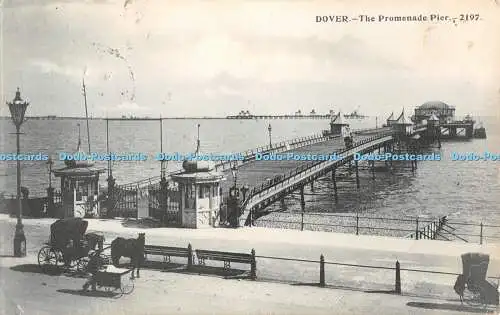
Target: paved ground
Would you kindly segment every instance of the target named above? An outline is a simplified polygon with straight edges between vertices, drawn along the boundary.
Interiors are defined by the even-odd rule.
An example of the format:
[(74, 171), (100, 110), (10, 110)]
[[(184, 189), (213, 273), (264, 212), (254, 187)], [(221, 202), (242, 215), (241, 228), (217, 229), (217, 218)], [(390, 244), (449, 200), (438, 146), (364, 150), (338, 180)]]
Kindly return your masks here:
[[(379, 292), (392, 290), (394, 286), (394, 272), (326, 265), (326, 278), (329, 288), (319, 288), (313, 285), (319, 281), (318, 263), (287, 262), (258, 258), (257, 265), (259, 281), (225, 279), (215, 276), (143, 270), (132, 295), (114, 299), (107, 297), (82, 295), (77, 291), (86, 280), (67, 276), (51, 276), (40, 273), (36, 265), (36, 253), (48, 235), (48, 226), (54, 220), (40, 219), (25, 220), (25, 228), (28, 241), (28, 257), (22, 259), (10, 258), (15, 220), (0, 216), (1, 251), (0, 256), (1, 289), (0, 302), (5, 314), (167, 314), (175, 313), (192, 314), (361, 314), (377, 312), (383, 314), (463, 314), (489, 311), (461, 307), (453, 290), (454, 276), (434, 276), (427, 274), (402, 272), (403, 297)], [(225, 229), (196, 230), (159, 228), (149, 229), (125, 227), (118, 221), (90, 220), (89, 229), (104, 231), (108, 242), (117, 235), (132, 236), (140, 232), (146, 232), (147, 244), (186, 246), (190, 241), (194, 248), (229, 250), (248, 252), (254, 247), (257, 255), (288, 257), (317, 260), (322, 252), (327, 260), (381, 266), (393, 266), (397, 258), (403, 268), (429, 269), (451, 272), (460, 272), (459, 254), (468, 251), (484, 251), (493, 255), (489, 273), (493, 275), (500, 270), (497, 258), (500, 253), (496, 245), (483, 246), (434, 241), (417, 241), (316, 232), (277, 230), (252, 228), (235, 230)]]
[[(375, 311), (380, 314), (459, 314), (476, 313), (475, 309), (463, 307), (454, 302), (384, 294), (368, 294), (355, 291), (324, 289), (313, 287), (305, 287), (282, 284), (232, 280), (225, 280), (220, 278), (178, 274), (147, 270), (142, 273), (141, 278), (137, 279), (135, 289), (132, 294), (116, 299), (101, 293), (82, 293), (78, 291), (85, 280), (62, 276), (50, 276), (34, 272), (18, 272), (2, 266), (0, 270), (2, 275), (2, 296), (3, 314), (95, 314), (106, 314), (235, 314), (371, 314)], [(2, 265), (6, 263), (6, 259), (2, 257)]]

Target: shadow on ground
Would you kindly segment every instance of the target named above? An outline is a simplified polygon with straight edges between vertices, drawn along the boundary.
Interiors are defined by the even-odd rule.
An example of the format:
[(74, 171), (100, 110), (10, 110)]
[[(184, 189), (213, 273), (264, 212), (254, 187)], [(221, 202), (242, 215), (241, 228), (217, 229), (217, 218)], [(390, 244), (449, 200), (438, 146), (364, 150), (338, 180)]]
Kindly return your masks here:
[(155, 228), (160, 228), (164, 226), (159, 221), (149, 218), (141, 218), (139, 219), (124, 219), (121, 224), (125, 227), (136, 228), (144, 229)]
[(444, 310), (460, 312), (475, 313), (494, 313), (494, 310), (482, 307), (475, 307), (464, 305), (459, 304), (443, 303), (438, 303), (416, 302), (408, 302), (407, 305), (408, 306), (419, 308), (437, 310)]
[(180, 266), (168, 268), (163, 269), (163, 272), (172, 272), (186, 274), (193, 274), (211, 276), (215, 276), (222, 277), (228, 279), (245, 279), (249, 278), (249, 271), (237, 269), (226, 269), (219, 267), (195, 265), (187, 269), (185, 266), (178, 267)]
[(53, 266), (47, 266), (43, 268), (36, 264), (23, 264), (10, 267), (11, 270), (19, 272), (31, 273), (44, 274), (51, 276), (60, 276), (62, 275), (77, 278), (86, 278), (86, 275), (80, 272), (75, 271), (71, 270), (67, 270)]
[(114, 298), (118, 297), (122, 295), (121, 293), (118, 293), (100, 290), (92, 291), (75, 290), (69, 289), (60, 289), (56, 291), (58, 292), (75, 295), (93, 297), (97, 297)]
[[(209, 266), (198, 265), (194, 265), (188, 269), (185, 264), (179, 263), (168, 262), (154, 261), (148, 260), (142, 264), (141, 269), (157, 270), (163, 272), (185, 274), (197, 275), (212, 276), (217, 276), (222, 277), (228, 279), (247, 279), (250, 275), (248, 270), (234, 269), (225, 269), (221, 267)], [(126, 264), (120, 264), (119, 267), (126, 268), (131, 268), (130, 264), (124, 263)]]

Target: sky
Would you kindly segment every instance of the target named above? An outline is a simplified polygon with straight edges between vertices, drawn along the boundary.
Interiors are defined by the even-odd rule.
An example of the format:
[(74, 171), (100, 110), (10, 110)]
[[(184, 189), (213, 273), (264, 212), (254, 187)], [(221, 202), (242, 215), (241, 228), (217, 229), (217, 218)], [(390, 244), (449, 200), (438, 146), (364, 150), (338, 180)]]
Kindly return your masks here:
[[(434, 0), (430, 1), (388, 0), (373, 1), (365, 0), (310, 1), (304, 0), (219, 0), (59, 0), (3, 0), (1, 26), (0, 91), (2, 104), (13, 98), (17, 87), (30, 102), (27, 115), (85, 116), (81, 80), (85, 80), (89, 110), (92, 116), (227, 116), (246, 110), (256, 114), (291, 114), (297, 111), (326, 113), (330, 110), (348, 112), (357, 109), (367, 115), (381, 115), (406, 108), (411, 109), (427, 101), (442, 101), (457, 107), (457, 115), (500, 115), (500, 0)], [(463, 13), (479, 14), (481, 20), (466, 22), (382, 22), (316, 23), (316, 16), (341, 15), (356, 17), (362, 14), (388, 16), (430, 14), (457, 16)], [(0, 106), (0, 115), (9, 115), (7, 106)]]

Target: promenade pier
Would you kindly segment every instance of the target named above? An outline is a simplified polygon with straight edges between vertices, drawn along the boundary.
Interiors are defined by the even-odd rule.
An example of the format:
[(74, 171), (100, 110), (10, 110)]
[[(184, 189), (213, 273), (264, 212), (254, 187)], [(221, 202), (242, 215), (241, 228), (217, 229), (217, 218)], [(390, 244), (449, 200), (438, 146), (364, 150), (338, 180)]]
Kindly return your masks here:
[[(330, 183), (335, 203), (339, 202), (338, 185), (338, 178), (352, 177), (357, 189), (361, 188), (360, 172), (368, 171), (373, 180), (377, 172), (391, 170), (395, 162), (414, 172), (418, 166), (418, 160), (394, 161), (390, 159), (383, 161), (360, 161), (357, 157), (366, 154), (419, 155), (425, 147), (440, 147), (442, 141), (461, 138), (469, 139), (473, 137), (474, 121), (469, 117), (460, 121), (454, 118), (454, 108), (439, 102), (429, 102), (415, 109), (414, 117), (409, 117), (404, 110), (398, 115), (390, 114), (382, 127), (359, 130), (351, 130), (347, 119), (340, 112), (331, 116), (329, 129), (325, 130), (318, 134), (274, 143), (241, 152), (242, 160), (217, 162), (214, 166), (214, 171), (222, 174), (226, 178), (217, 185), (217, 193), (210, 191), (202, 192), (195, 187), (192, 196), (220, 196), (217, 202), (220, 206), (211, 205), (217, 212), (219, 223), (234, 226), (253, 225), (255, 221), (273, 211), (286, 211), (285, 199), (288, 199), (286, 203), (297, 202), (303, 214), (307, 212), (308, 192), (314, 192), (319, 180)], [(182, 202), (185, 192), (181, 191), (171, 177), (181, 174), (183, 169), (166, 174), (162, 165), (160, 175), (131, 183), (122, 183), (112, 175), (112, 166), (108, 165), (108, 186), (106, 199), (100, 200), (100, 216), (117, 217), (152, 217), (170, 226), (180, 226), (182, 219)], [(51, 202), (41, 200), (39, 207), (56, 208), (61, 206), (63, 192), (54, 190), (49, 198)], [(293, 157), (274, 161), (268, 159), (276, 155)], [(336, 156), (334, 159), (315, 159), (310, 156)], [(58, 213), (55, 209), (50, 213)]]

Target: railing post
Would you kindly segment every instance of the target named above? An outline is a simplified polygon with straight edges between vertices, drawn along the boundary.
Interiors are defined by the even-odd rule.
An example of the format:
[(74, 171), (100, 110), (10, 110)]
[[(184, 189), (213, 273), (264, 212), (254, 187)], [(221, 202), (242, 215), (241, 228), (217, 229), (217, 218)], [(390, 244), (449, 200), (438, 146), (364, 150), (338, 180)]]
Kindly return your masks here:
[(359, 215), (357, 212), (356, 217), (356, 235), (359, 235)]
[(418, 240), (419, 238), (419, 227), (418, 216), (416, 219), (416, 225), (415, 236), (415, 240)]
[(483, 241), (483, 224), (481, 221), (480, 226), (480, 245), (482, 245)]
[(301, 211), (301, 231), (303, 231), (304, 225), (304, 217), (305, 207), (304, 190), (304, 186), (301, 186), (300, 192), (301, 194)]
[(397, 294), (401, 294), (401, 286), (400, 269), (400, 265), (399, 261), (396, 261), (396, 266), (395, 271), (396, 269), (395, 286), (395, 293)]
[(193, 253), (191, 244), (189, 242), (188, 247), (188, 263), (187, 268), (190, 269), (192, 267), (193, 263)]
[(252, 249), (251, 252), (252, 257), (251, 268), (251, 275), (250, 275), (252, 280), (256, 280), (256, 264), (255, 249)]
[(321, 253), (320, 258), (320, 286), (323, 287), (325, 286), (325, 274), (324, 265), (325, 265), (323, 253), (322, 255)]

